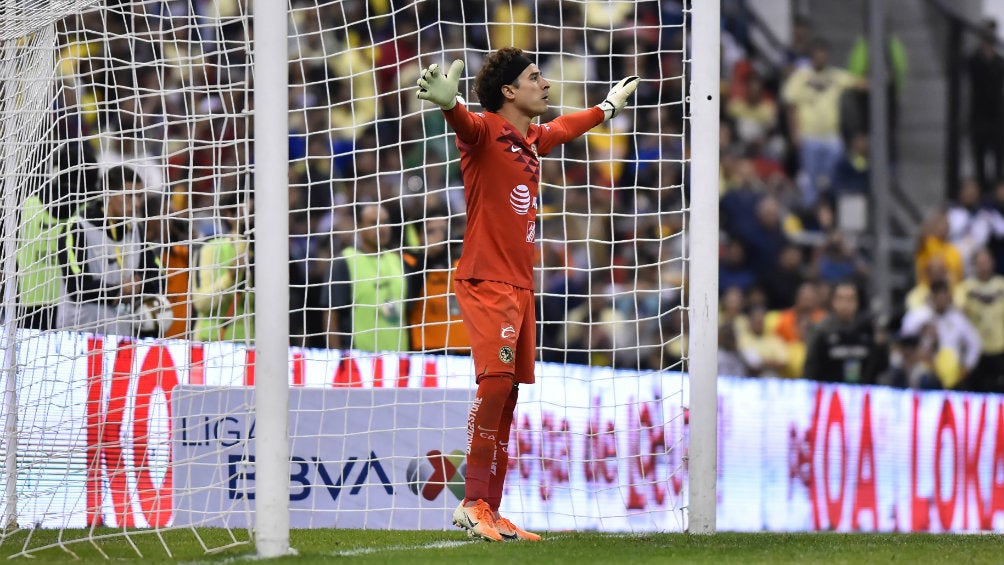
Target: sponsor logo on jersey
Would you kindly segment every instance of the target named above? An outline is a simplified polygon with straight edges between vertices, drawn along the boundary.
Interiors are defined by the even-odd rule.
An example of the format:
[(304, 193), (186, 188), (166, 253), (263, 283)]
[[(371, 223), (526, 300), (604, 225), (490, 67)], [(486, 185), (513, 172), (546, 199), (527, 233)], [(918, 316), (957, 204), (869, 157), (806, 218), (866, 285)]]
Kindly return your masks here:
[(499, 357), (502, 362), (507, 364), (511, 364), (514, 360), (514, 353), (511, 347), (507, 346), (503, 346), (499, 352)]
[(513, 160), (517, 166), (521, 166), (524, 172), (528, 174), (528, 186), (535, 186), (539, 181), (539, 159), (537, 155), (537, 149), (536, 144), (528, 146), (524, 145), (527, 141), (517, 132), (515, 132), (508, 128), (503, 128), (500, 136), (496, 137), (496, 141), (501, 144), (499, 150)]
[(502, 323), (500, 335), (502, 339), (507, 340), (511, 340), (515, 339), (517, 333), (513, 325), (509, 323)]
[(527, 224), (526, 239), (524, 240), (528, 243), (533, 243), (535, 240), (535, 233), (536, 225), (534, 221), (528, 221)]
[(529, 188), (524, 184), (520, 184), (513, 189), (510, 195), (510, 205), (515, 212), (520, 215), (525, 215), (527, 214), (532, 203), (534, 203), (534, 198), (531, 196)]

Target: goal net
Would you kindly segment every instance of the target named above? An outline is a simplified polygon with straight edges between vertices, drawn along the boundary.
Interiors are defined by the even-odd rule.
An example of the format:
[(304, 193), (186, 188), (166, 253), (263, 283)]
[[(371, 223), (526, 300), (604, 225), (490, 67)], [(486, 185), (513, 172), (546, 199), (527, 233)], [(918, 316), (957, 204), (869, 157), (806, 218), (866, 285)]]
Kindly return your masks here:
[[(529, 235), (536, 240), (537, 384), (522, 387), (511, 437), (503, 511), (528, 530), (681, 531), (688, 529), (688, 395), (689, 156), (690, 6), (684, 2), (521, 0), (486, 2), (290, 0), (288, 16), (289, 139), (255, 136), (255, 86), (276, 77), (254, 75), (255, 38), (249, 0), (64, 2), (0, 7), (0, 163), (3, 299), (0, 332), (3, 522), (0, 546), (18, 553), (124, 536), (129, 552), (178, 551), (173, 531), (183, 532), (207, 552), (252, 542), (256, 492), (255, 462), (271, 454), (256, 443), (254, 380), (275, 377), (289, 382), (289, 525), (300, 528), (444, 529), (463, 492), (465, 433), (475, 374), (452, 289), (452, 273), (464, 247), (465, 203), (455, 138), (438, 109), (417, 99), (415, 81), (424, 65), (466, 61), (461, 93), (473, 111), (480, 111), (472, 80), (488, 52), (510, 44), (527, 50), (550, 82), (550, 110), (540, 121), (597, 104), (618, 79), (637, 74), (642, 80), (626, 111), (541, 160), (537, 221)], [(257, 263), (254, 244), (278, 232), (255, 222), (255, 195), (271, 187), (254, 186), (254, 157), (288, 151), (289, 264)], [(270, 339), (275, 326), (253, 318), (256, 301), (289, 300), (288, 375), (255, 374), (256, 340)], [(255, 294), (255, 279), (274, 269), (289, 269), (289, 297)]]

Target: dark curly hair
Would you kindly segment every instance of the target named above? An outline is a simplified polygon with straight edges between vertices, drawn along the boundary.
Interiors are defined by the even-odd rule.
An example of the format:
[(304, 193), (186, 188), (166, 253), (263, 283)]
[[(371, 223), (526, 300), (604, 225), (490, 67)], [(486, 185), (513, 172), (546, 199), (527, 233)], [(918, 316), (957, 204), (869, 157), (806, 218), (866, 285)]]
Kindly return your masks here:
[[(501, 89), (503, 85), (503, 73), (512, 59), (521, 56), (526, 56), (521, 49), (514, 47), (504, 47), (490, 54), (474, 80), (474, 90), (479, 102), (484, 109), (491, 112), (496, 112), (503, 106), (504, 98)], [(518, 81), (514, 85), (518, 86)]]

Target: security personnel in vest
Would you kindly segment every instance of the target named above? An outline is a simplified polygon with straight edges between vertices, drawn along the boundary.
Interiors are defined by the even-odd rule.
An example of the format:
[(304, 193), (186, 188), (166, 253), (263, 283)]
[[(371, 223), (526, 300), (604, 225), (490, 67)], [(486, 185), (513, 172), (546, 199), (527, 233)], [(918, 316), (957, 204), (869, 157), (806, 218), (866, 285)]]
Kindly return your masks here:
[(143, 210), (144, 188), (138, 173), (128, 166), (116, 166), (104, 174), (102, 195), (86, 204), (79, 213), (69, 220), (60, 250), (60, 262), (66, 291), (58, 307), (57, 322), (58, 329), (122, 336), (139, 337), (141, 323), (134, 314), (134, 306), (142, 297), (161, 295), (163, 291), (157, 257), (145, 241), (139, 212)]
[(55, 327), (58, 305), (62, 292), (59, 247), (67, 221), (55, 216), (37, 193), (32, 193), (22, 204), (20, 208), (17, 243), (17, 265), (18, 301), (17, 320), (22, 327), (49, 331)]
[(22, 202), (19, 210), (16, 254), (18, 291), (16, 320), (20, 327), (42, 330), (56, 329), (59, 304), (64, 292), (59, 252), (68, 222), (80, 211), (89, 191), (100, 188), (101, 179), (95, 152), (91, 145), (76, 133), (79, 125), (73, 116), (63, 114), (64, 108), (56, 109), (58, 118), (49, 133), (57, 154), (50, 161), (58, 165), (43, 183)]
[(190, 274), (191, 294), (195, 315), (192, 331), (193, 339), (200, 341), (237, 341), (249, 343), (254, 339), (254, 297), (249, 279), (252, 273), (253, 249), (247, 234), (247, 222), (253, 213), (252, 202), (242, 198), (240, 191), (228, 191), (220, 198), (218, 210), (220, 214), (211, 234), (200, 244), (195, 245), (191, 253), (193, 259)]
[(406, 290), (404, 267), (401, 254), (390, 249), (392, 227), (389, 222), (389, 214), (385, 207), (376, 202), (367, 202), (356, 206), (357, 227), (355, 247), (346, 248), (332, 260), (326, 299), (327, 315), (326, 333), (328, 349), (352, 349), (364, 351), (409, 351), (408, 333), (404, 323)]
[(403, 256), (408, 273), (408, 301), (406, 310), (412, 351), (439, 352), (451, 351), (461, 353), (469, 353), (470, 343), (453, 290), (456, 264), (459, 259), (459, 250), (453, 248), (448, 233), (462, 233), (462, 230), (450, 232), (450, 221), (445, 210), (430, 210), (419, 230), (420, 246), (405, 252)]

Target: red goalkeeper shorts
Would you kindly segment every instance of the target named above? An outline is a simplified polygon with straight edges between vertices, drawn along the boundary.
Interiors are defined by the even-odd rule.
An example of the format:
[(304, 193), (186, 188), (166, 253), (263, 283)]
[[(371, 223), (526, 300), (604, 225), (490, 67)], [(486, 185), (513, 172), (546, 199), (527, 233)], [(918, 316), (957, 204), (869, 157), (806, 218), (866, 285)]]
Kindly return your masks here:
[(455, 292), (465, 327), (469, 336), (477, 381), (486, 373), (504, 373), (513, 375), (514, 383), (534, 383), (534, 364), (536, 349), (536, 326), (533, 291), (494, 281), (472, 280), (456, 280)]

